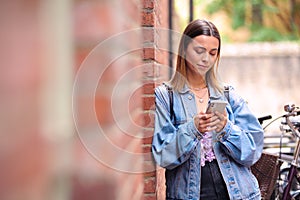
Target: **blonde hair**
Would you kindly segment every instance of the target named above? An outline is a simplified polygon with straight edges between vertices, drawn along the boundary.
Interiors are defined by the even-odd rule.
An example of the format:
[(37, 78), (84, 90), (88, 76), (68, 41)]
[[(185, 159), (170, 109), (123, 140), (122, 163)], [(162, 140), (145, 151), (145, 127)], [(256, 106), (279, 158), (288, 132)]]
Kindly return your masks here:
[(220, 57), (221, 41), (220, 35), (218, 30), (213, 23), (206, 20), (202, 20), (198, 19), (199, 20), (195, 20), (188, 24), (181, 38), (179, 45), (178, 53), (177, 57), (176, 70), (170, 82), (174, 90), (178, 91), (182, 89), (187, 82), (187, 66), (185, 56), (188, 45), (194, 37), (201, 35), (212, 36), (218, 39), (219, 44), (216, 61), (214, 65), (206, 74), (205, 81), (211, 85), (214, 88), (219, 91), (223, 91), (223, 86), (220, 81), (218, 75), (218, 69)]

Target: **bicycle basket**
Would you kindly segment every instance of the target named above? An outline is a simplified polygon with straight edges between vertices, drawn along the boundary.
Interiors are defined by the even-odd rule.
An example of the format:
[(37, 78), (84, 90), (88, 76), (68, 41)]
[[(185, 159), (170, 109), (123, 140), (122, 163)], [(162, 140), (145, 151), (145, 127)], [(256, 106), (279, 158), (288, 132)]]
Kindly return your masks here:
[(263, 152), (260, 159), (252, 166), (251, 165), (251, 170), (253, 174), (254, 174), (258, 181), (261, 193), (262, 199), (269, 200), (275, 187), (276, 181), (278, 177), (279, 173), (280, 167), (282, 164), (282, 162), (278, 160), (278, 156), (269, 153)]

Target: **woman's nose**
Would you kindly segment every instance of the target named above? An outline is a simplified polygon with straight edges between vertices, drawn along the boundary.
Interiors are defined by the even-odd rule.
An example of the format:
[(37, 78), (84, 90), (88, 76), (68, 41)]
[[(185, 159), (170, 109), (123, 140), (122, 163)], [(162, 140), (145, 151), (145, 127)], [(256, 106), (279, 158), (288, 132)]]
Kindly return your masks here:
[(204, 62), (208, 62), (209, 58), (209, 56), (208, 52), (204, 52), (202, 55), (202, 61)]

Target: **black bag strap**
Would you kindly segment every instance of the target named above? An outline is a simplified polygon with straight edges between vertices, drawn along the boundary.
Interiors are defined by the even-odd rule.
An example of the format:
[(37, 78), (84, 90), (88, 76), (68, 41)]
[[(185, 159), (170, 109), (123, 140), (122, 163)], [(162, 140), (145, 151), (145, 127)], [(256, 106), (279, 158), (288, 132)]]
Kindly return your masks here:
[(224, 86), (224, 94), (228, 102), (230, 103), (229, 92), (229, 86)]
[(175, 121), (175, 116), (173, 106), (173, 92), (172, 87), (167, 85), (167, 84), (164, 83), (165, 87), (167, 88), (169, 99), (169, 104), (170, 108), (169, 106), (170, 112), (170, 119)]
[(174, 120), (172, 119), (176, 117), (175, 116), (173, 106), (173, 92), (172, 88), (169, 88), (168, 91), (170, 102), (170, 116), (171, 120)]

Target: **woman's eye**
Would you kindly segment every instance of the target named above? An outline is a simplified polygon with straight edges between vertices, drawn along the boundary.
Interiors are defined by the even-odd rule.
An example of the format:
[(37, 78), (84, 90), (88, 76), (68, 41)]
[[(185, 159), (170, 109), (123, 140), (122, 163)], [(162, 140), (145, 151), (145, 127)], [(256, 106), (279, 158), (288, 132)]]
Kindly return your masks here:
[(218, 53), (215, 51), (214, 51), (210, 52), (211, 57), (212, 56), (214, 56)]
[(205, 52), (202, 50), (196, 50), (194, 51), (198, 54), (201, 54)]

